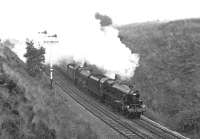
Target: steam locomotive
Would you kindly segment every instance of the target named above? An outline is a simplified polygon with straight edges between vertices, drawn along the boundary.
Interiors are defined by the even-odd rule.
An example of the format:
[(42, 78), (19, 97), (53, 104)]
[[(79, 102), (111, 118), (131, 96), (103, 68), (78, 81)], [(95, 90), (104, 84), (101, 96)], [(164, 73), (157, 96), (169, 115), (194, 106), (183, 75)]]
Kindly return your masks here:
[(132, 118), (140, 118), (140, 117), (145, 111), (145, 106), (140, 98), (140, 96), (139, 91), (135, 90), (131, 87), (125, 84), (122, 84), (113, 79), (111, 79), (101, 74), (94, 74), (89, 68), (85, 67), (81, 67), (75, 64), (69, 64), (68, 63), (66, 73), (67, 71), (67, 75), (74, 83), (74, 84), (82, 88), (86, 89), (98, 98), (103, 102), (109, 102), (110, 105), (116, 110)]

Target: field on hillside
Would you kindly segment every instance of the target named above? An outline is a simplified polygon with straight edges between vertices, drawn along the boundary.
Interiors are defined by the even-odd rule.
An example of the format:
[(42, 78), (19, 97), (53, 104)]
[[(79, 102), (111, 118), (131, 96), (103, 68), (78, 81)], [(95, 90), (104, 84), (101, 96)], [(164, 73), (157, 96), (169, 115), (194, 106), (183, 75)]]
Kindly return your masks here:
[(146, 104), (149, 109), (148, 114), (153, 118), (169, 127), (193, 138), (200, 139), (200, 19), (191, 19), (189, 20), (183, 20), (161, 23), (154, 23), (134, 24), (118, 27), (121, 41), (127, 45), (132, 51), (140, 54), (140, 66), (136, 70), (134, 78), (132, 80), (136, 85), (136, 87), (140, 90)]

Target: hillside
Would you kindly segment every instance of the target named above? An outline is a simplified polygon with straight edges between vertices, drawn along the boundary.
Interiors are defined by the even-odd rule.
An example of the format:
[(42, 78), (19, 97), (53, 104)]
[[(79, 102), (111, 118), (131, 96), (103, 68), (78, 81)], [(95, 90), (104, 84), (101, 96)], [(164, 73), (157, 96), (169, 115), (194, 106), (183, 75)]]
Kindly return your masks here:
[(134, 52), (139, 53), (141, 57), (140, 61), (140, 65), (136, 70), (135, 76), (132, 80), (140, 90), (146, 104), (149, 109), (148, 114), (153, 118), (169, 127), (193, 138), (200, 138), (200, 19), (190, 19), (186, 20), (180, 20), (168, 22), (149, 23), (139, 24), (134, 24), (118, 27), (120, 34), (119, 36), (122, 42), (126, 44)]
[(5, 47), (5, 44), (0, 43), (0, 139), (62, 139), (66, 138), (71, 139), (71, 138), (76, 139), (93, 139), (98, 138), (98, 136), (89, 123), (85, 121), (83, 117), (81, 117), (76, 113), (69, 108), (69, 103), (72, 101), (66, 101), (65, 97), (58, 95), (62, 90), (55, 87), (54, 91), (50, 90), (49, 83), (43, 74), (39, 77), (35, 78), (30, 77), (25, 70), (26, 66), (9, 48)]

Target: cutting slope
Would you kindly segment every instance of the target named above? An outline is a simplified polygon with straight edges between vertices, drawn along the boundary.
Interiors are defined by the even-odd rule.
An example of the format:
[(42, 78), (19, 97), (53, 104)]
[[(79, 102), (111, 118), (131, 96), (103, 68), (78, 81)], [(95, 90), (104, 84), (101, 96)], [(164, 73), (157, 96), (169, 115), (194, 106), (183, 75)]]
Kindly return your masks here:
[(146, 104), (151, 110), (147, 113), (154, 118), (164, 123), (171, 128), (187, 134), (193, 135), (192, 138), (198, 138), (200, 126), (200, 19), (189, 19), (187, 20), (183, 20), (161, 23), (154, 22), (156, 23), (133, 24), (119, 27), (120, 33), (119, 37), (123, 42), (135, 52), (139, 53), (141, 57), (140, 61), (140, 65), (136, 70), (135, 76), (132, 80), (141, 91), (141, 93), (144, 98)]
[(42, 75), (37, 78), (33, 78), (28, 75), (26, 71), (26, 66), (10, 49), (6, 47), (2, 44), (0, 44), (0, 139), (48, 139), (79, 138), (96, 139), (98, 136), (94, 130), (92, 130), (90, 124), (84, 120), (84, 117), (81, 117), (70, 109), (66, 99), (65, 98), (54, 94), (60, 92), (56, 88), (54, 91), (50, 90), (49, 83), (47, 79)]

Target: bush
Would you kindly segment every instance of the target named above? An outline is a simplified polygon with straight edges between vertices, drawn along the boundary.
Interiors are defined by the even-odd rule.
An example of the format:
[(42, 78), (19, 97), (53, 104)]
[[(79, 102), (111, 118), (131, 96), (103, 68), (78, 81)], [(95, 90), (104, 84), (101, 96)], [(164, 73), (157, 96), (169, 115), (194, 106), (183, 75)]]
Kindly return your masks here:
[(186, 110), (179, 113), (175, 116), (177, 123), (177, 129), (182, 132), (189, 132), (196, 131), (197, 133), (200, 132), (200, 110), (194, 109), (190, 110)]

